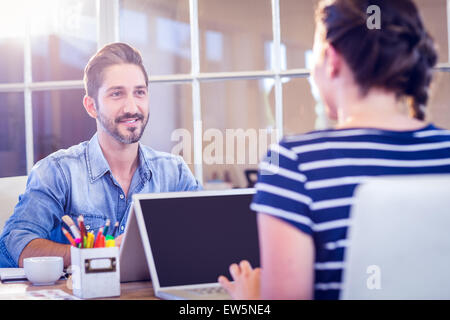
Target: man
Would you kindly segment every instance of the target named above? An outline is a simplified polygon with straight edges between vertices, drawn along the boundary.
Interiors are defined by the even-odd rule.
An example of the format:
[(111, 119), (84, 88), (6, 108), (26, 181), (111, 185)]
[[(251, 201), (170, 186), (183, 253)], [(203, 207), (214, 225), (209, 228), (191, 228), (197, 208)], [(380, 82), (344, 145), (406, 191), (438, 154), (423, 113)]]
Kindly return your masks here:
[(124, 231), (133, 193), (142, 193), (199, 190), (200, 186), (181, 157), (153, 150), (138, 143), (149, 119), (148, 77), (138, 51), (123, 43), (114, 43), (104, 47), (91, 58), (85, 69), (84, 80), (86, 92), (83, 104), (89, 115), (97, 121), (97, 132), (90, 140), (65, 150), (60, 150), (50, 155), (36, 164), (30, 173), (25, 192), (21, 196), (12, 216), (7, 221), (0, 239), (0, 267), (22, 267), (24, 258), (35, 256), (63, 256), (65, 266), (70, 265), (70, 246), (62, 231), (62, 227), (69, 229), (62, 221), (63, 215), (69, 215), (76, 224), (78, 215), (83, 215), (86, 228), (95, 232), (109, 219), (112, 226), (118, 220), (120, 235)]

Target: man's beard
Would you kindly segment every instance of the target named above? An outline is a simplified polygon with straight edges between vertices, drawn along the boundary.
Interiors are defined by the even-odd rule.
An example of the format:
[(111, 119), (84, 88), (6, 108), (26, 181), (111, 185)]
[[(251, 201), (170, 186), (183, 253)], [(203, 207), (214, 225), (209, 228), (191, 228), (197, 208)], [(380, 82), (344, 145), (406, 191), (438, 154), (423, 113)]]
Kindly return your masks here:
[[(149, 118), (139, 113), (132, 114), (130, 113), (126, 113), (119, 117), (113, 120), (108, 118), (102, 114), (99, 110), (97, 110), (98, 118), (100, 124), (107, 133), (120, 142), (126, 144), (131, 144), (137, 142), (141, 139)], [(142, 121), (142, 126), (132, 127), (126, 128), (129, 134), (125, 135), (119, 132), (119, 126), (121, 121), (125, 119), (131, 119), (135, 119), (134, 118), (138, 121)]]

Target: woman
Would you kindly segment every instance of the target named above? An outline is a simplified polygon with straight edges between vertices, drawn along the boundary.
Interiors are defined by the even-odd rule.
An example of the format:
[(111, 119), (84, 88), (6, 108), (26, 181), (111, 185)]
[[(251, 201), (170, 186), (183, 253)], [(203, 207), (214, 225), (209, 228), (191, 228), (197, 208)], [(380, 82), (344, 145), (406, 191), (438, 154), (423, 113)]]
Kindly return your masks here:
[[(339, 299), (349, 215), (355, 187), (369, 177), (383, 175), (450, 173), (450, 166), (436, 163), (436, 159), (450, 159), (450, 133), (424, 122), (424, 107), (427, 102), (432, 70), (437, 61), (433, 41), (424, 28), (416, 7), (411, 0), (333, 0), (320, 2), (316, 17), (316, 31), (314, 49), (315, 63), (312, 75), (327, 108), (328, 116), (338, 122), (335, 129), (284, 138), (278, 145), (270, 150), (267, 159), (261, 163), (256, 195), (251, 208), (258, 212), (262, 270), (252, 268), (246, 261), (230, 266), (230, 273), (235, 281), (231, 282), (221, 275), (218, 282), (236, 299)], [(379, 6), (381, 14), (381, 29), (368, 29), (367, 24), (367, 8), (371, 5)], [(406, 115), (404, 106), (409, 104), (412, 116)]]

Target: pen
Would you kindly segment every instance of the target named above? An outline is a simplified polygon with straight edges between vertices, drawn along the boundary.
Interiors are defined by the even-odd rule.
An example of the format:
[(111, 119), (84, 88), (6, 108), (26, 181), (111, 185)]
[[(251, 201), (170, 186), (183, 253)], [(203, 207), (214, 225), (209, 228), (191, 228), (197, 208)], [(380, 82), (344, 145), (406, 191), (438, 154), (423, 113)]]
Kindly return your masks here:
[(67, 230), (63, 227), (62, 226), (62, 231), (63, 233), (69, 241), (70, 242), (72, 246), (76, 247), (77, 246), (75, 241)]

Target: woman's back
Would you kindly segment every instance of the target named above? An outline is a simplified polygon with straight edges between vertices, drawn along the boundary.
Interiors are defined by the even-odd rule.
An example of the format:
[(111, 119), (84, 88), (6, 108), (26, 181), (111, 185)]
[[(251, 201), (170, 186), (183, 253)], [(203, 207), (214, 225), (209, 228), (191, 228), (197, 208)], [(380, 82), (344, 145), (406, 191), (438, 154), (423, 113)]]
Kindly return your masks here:
[[(425, 124), (429, 87), (432, 79), (432, 70), (437, 61), (437, 52), (433, 40), (424, 27), (420, 14), (412, 0), (320, 0), (316, 15), (316, 28), (313, 52), (314, 60), (311, 75), (317, 87), (329, 118), (336, 121), (336, 129), (318, 132), (287, 138), (270, 150), (267, 158), (262, 162), (252, 209), (258, 212), (261, 258), (261, 278), (244, 263), (240, 267), (233, 265), (229, 268), (236, 284), (230, 283), (221, 278), (221, 282), (234, 297), (255, 297), (258, 291), (264, 299), (339, 299), (349, 217), (355, 188), (369, 176), (450, 173), (450, 132)], [(380, 29), (367, 28), (369, 7), (378, 7), (380, 13)], [(409, 106), (411, 118), (404, 113), (404, 106)]]
[(343, 264), (350, 210), (356, 186), (371, 176), (417, 174), (429, 174), (450, 173), (450, 131), (439, 129), (431, 124), (422, 129), (413, 131), (392, 131), (373, 129), (348, 129), (319, 131), (297, 136), (287, 137), (276, 147), (269, 151), (268, 157), (260, 164), (260, 176), (256, 187), (258, 191), (251, 209), (284, 219), (302, 231), (312, 236), (315, 244), (315, 299), (338, 299), (341, 286)]

